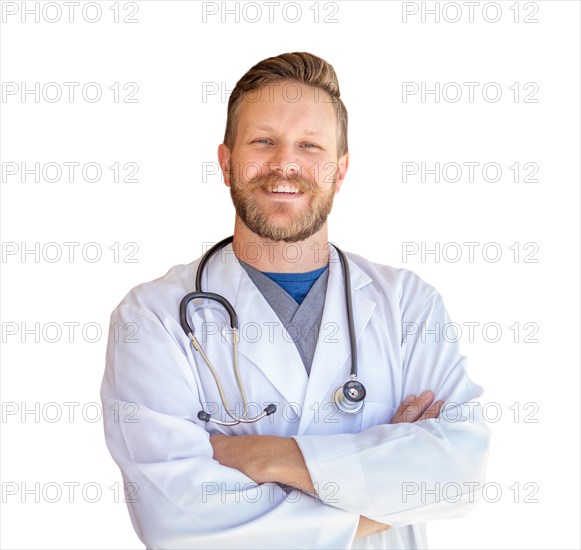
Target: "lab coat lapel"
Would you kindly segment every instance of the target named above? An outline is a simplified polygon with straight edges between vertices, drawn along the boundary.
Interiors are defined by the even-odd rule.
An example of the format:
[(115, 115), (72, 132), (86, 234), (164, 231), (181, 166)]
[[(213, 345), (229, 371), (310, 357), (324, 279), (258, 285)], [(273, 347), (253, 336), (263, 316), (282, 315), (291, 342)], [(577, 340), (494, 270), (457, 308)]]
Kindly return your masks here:
[[(209, 262), (207, 269), (208, 277), (212, 284), (204, 281), (203, 286), (223, 295), (229, 300), (237, 312), (239, 323), (239, 352), (258, 367), (267, 379), (285, 398), (298, 413), (303, 402), (308, 379), (301, 357), (291, 337), (286, 333), (281, 321), (235, 257), (231, 243)], [(268, 402), (270, 394), (265, 394), (264, 400)]]
[[(312, 365), (303, 407), (303, 413), (298, 430), (298, 434), (304, 433), (308, 426), (316, 417), (307, 411), (322, 410), (332, 399), (332, 395), (337, 387), (344, 384), (349, 378), (351, 367), (351, 354), (343, 272), (338, 254), (334, 248), (330, 246), (330, 269), (324, 308), (317, 345)], [(355, 332), (358, 345), (361, 345), (361, 336), (370, 319), (375, 306), (374, 302), (363, 296), (359, 289), (372, 281), (352, 259), (349, 263), (351, 282), (351, 289)]]

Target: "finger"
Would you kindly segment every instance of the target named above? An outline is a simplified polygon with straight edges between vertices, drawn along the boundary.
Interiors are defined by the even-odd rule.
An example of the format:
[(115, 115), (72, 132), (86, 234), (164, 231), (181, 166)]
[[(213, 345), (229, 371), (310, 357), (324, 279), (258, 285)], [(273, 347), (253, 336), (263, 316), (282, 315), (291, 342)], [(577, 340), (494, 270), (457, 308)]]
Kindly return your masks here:
[(439, 416), (440, 406), (440, 405), (435, 403), (427, 409), (418, 419), (417, 422), (420, 422), (425, 420), (437, 418)]
[(412, 404), (416, 400), (416, 396), (412, 394), (404, 399), (396, 411), (390, 423), (394, 424), (397, 423), (403, 422), (402, 417), (403, 412), (407, 409), (408, 406)]
[(404, 399), (396, 411), (392, 418), (391, 423), (397, 423), (402, 422), (402, 415), (405, 409), (416, 399), (416, 395), (410, 395)]
[(434, 395), (429, 390), (423, 392), (420, 396), (415, 399), (413, 403), (408, 406), (402, 413), (402, 422), (415, 422), (424, 412), (428, 408), (432, 402)]
[(432, 404), (418, 420), (419, 422), (424, 420), (437, 418), (439, 415), (444, 402), (439, 400)]

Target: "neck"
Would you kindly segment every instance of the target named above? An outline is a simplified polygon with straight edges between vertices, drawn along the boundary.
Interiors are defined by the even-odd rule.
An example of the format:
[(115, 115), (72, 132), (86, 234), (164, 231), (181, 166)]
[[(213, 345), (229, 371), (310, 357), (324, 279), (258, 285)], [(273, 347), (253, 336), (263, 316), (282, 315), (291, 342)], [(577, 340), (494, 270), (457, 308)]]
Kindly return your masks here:
[(233, 249), (236, 257), (260, 271), (278, 273), (302, 273), (316, 270), (329, 264), (329, 249), (327, 227), (327, 221), (319, 231), (307, 239), (293, 243), (289, 243), (281, 241), (273, 241), (260, 237), (248, 229), (238, 217), (236, 217), (233, 245)]

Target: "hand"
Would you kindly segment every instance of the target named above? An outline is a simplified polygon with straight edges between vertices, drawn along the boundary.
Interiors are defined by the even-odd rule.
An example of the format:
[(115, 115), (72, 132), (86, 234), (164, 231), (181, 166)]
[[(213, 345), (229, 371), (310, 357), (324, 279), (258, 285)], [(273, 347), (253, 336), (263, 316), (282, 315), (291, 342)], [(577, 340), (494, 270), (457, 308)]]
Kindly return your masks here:
[(380, 523), (373, 520), (364, 516), (360, 516), (355, 538), (360, 538), (369, 536), (380, 532), (385, 531), (391, 528), (391, 526), (386, 524)]
[(444, 401), (439, 400), (432, 404), (434, 396), (429, 390), (424, 392), (417, 397), (413, 395), (407, 396), (398, 408), (391, 421), (390, 424), (421, 421), (438, 417)]

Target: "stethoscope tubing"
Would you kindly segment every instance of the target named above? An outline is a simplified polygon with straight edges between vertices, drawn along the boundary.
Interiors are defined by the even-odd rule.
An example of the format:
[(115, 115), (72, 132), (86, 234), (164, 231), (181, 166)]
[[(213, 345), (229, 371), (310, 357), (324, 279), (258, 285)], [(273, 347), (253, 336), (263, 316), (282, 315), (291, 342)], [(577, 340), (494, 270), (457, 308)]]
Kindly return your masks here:
[[(216, 293), (202, 291), (202, 277), (207, 264), (214, 254), (232, 242), (234, 237), (230, 236), (213, 245), (203, 256), (198, 266), (195, 281), (195, 291), (187, 294), (182, 298), (179, 308), (180, 324), (194, 347), (202, 356), (213, 376), (226, 412), (232, 420), (226, 422), (212, 419), (209, 413), (202, 411), (198, 412), (198, 418), (205, 422), (211, 421), (223, 426), (232, 426), (241, 423), (253, 423), (275, 412), (277, 407), (273, 404), (268, 405), (260, 415), (250, 419), (246, 418), (248, 404), (238, 364), (238, 317), (234, 308), (226, 298)], [(229, 407), (219, 376), (195, 336), (194, 331), (187, 318), (187, 308), (190, 302), (195, 299), (204, 299), (216, 301), (222, 305), (228, 313), (234, 340), (233, 350), (234, 354), (234, 368), (238, 386), (242, 396), (244, 408), (242, 417), (236, 416)], [(343, 387), (338, 388), (335, 394), (336, 405), (344, 412), (353, 414), (359, 412), (363, 407), (363, 401), (365, 394), (365, 389), (362, 384), (356, 381), (358, 373), (358, 363), (356, 339), (354, 324), (350, 272), (347, 257), (337, 246), (333, 245), (339, 256), (343, 273), (351, 355), (351, 368), (350, 379)], [(348, 388), (357, 387), (363, 396), (354, 399), (350, 395)]]

